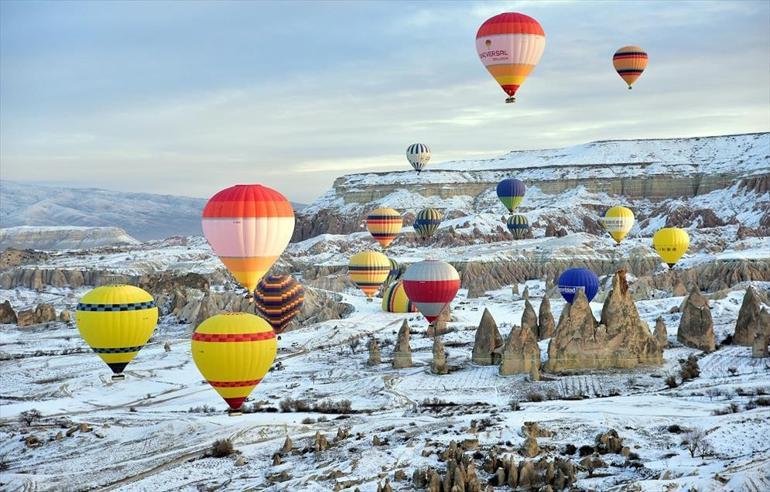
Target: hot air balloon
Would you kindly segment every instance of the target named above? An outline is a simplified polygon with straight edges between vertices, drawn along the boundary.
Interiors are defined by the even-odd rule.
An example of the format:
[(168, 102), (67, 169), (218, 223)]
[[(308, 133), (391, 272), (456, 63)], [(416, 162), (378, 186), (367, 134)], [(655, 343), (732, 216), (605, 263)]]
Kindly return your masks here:
[(563, 272), (558, 279), (558, 289), (566, 301), (571, 304), (573, 301), (579, 289), (583, 290), (589, 302), (594, 298), (598, 291), (599, 287), (599, 278), (591, 271), (584, 268), (572, 268)]
[(664, 228), (657, 231), (653, 237), (653, 246), (660, 256), (669, 267), (673, 267), (676, 263), (687, 251), (689, 247), (689, 237), (686, 231), (678, 228)]
[(518, 13), (502, 13), (490, 18), (481, 25), (476, 36), (476, 48), (481, 61), (503, 90), (508, 96), (506, 103), (515, 102), (515, 95), (518, 89), (540, 60), (545, 46), (545, 34), (539, 23), (531, 17)]
[(351, 257), (349, 262), (348, 271), (352, 282), (356, 284), (364, 293), (367, 297), (367, 301), (371, 301), (372, 296), (376, 293), (387, 277), (391, 269), (391, 264), (387, 257), (381, 253), (374, 251), (363, 251)]
[(399, 212), (390, 208), (379, 208), (374, 210), (368, 215), (366, 220), (367, 228), (370, 233), (383, 249), (387, 248), (390, 244), (397, 236), (402, 228), (403, 220)]
[(497, 195), (500, 200), (510, 212), (520, 205), (523, 200), (526, 190), (525, 184), (520, 180), (513, 178), (508, 178), (499, 182), (497, 186)]
[(616, 242), (618, 246), (634, 225), (634, 214), (630, 209), (620, 206), (615, 206), (609, 209), (608, 209), (601, 221), (604, 227)]
[(288, 244), (294, 229), (294, 214), (290, 202), (280, 193), (270, 188), (256, 184), (251, 185), (236, 185), (218, 192), (208, 202), (203, 210), (202, 228), (205, 236), (213, 250), (238, 282), (251, 294), (259, 281), (275, 262)]
[(200, 373), (234, 411), (239, 410), (247, 397), (268, 371), (275, 357), (277, 348), (276, 334), (268, 322), (258, 316), (248, 313), (221, 313), (207, 319), (196, 328), (192, 335), (191, 350), (193, 359)]
[(83, 339), (113, 371), (113, 379), (124, 379), (123, 370), (150, 338), (158, 321), (158, 309), (152, 296), (142, 289), (128, 285), (109, 285), (95, 288), (84, 295), (80, 300), (76, 309), (76, 323)]
[(417, 312), (417, 309), (407, 296), (404, 289), (402, 281), (397, 281), (384, 289), (382, 301), (382, 310), (386, 312), (399, 313)]
[(624, 46), (616, 51), (613, 57), (613, 65), (619, 75), (628, 85), (628, 90), (632, 89), (632, 84), (640, 77), (647, 65), (648, 61), (648, 55), (640, 46)]
[(413, 225), (415, 232), (420, 239), (426, 240), (433, 236), (438, 229), (443, 217), (440, 211), (434, 208), (427, 208), (418, 212)]
[(388, 286), (400, 279), (401, 275), (401, 268), (399, 264), (393, 259), (389, 258), (390, 265), (390, 270), (386, 279), (384, 283), (385, 286)]
[(262, 278), (254, 293), (256, 313), (269, 322), (276, 333), (282, 333), (288, 325), (299, 313), (304, 301), (304, 288), (290, 275), (272, 275)]
[(507, 220), (507, 226), (509, 230), (512, 234), (515, 239), (524, 239), (529, 232), (529, 224), (527, 219), (525, 215), (519, 214), (512, 214)]
[(410, 164), (419, 174), (423, 168), (427, 165), (431, 157), (431, 152), (427, 145), (418, 143), (409, 146), (406, 151), (406, 156)]
[(426, 319), (432, 324), (438, 317), (440, 313), (454, 298), (460, 286), (460, 278), (458, 272), (448, 263), (437, 260), (425, 260), (409, 266), (402, 278), (404, 289), (409, 299)]

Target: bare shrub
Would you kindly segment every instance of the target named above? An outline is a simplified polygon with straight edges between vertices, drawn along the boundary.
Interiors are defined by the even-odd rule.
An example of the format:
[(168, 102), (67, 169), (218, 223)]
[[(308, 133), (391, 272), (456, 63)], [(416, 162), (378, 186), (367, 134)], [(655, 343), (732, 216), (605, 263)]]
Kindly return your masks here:
[(736, 376), (738, 371), (736, 367), (729, 367), (728, 370), (729, 375), (732, 376)]
[(21, 412), (19, 418), (25, 425), (29, 426), (31, 425), (42, 417), (42, 415), (40, 411), (34, 408), (29, 410)]
[(725, 415), (729, 414), (736, 413), (740, 410), (740, 408), (738, 404), (733, 402), (734, 403), (731, 403), (726, 407), (722, 409), (713, 410), (712, 415)]
[(675, 388), (679, 386), (679, 384), (675, 375), (671, 374), (669, 374), (665, 379), (665, 381), (666, 385), (670, 388)]
[(702, 457), (712, 452), (710, 444), (707, 441), (705, 432), (701, 429), (696, 428), (685, 434), (683, 438), (682, 443), (689, 452), (693, 459), (697, 455)]
[(533, 402), (540, 402), (544, 401), (545, 398), (543, 394), (539, 392), (533, 391), (532, 391), (527, 394), (528, 401)]
[(679, 373), (682, 381), (688, 381), (697, 378), (700, 374), (700, 370), (697, 359), (694, 355), (690, 355), (686, 360), (680, 363), (680, 369)]
[(234, 453), (235, 449), (230, 439), (223, 439), (219, 440), (216, 440), (212, 445), (210, 452), (211, 456), (219, 458), (228, 456)]
[(520, 411), (521, 409), (520, 402), (516, 399), (512, 399), (508, 402), (509, 408), (513, 411)]

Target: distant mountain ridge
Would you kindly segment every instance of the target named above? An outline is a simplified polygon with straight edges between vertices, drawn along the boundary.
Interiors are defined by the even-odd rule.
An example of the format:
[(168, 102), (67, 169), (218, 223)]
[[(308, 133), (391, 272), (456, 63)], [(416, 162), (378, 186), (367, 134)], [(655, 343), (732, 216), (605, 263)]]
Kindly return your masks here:
[[(207, 199), (201, 198), (145, 193), (122, 192), (93, 188), (72, 188), (22, 183), (2, 180), (0, 184), (0, 227), (5, 228), (20, 226), (57, 226), (114, 227), (122, 229), (134, 238), (144, 241), (175, 236), (201, 235), (201, 214)], [(305, 205), (293, 204), (297, 211)]]
[(114, 246), (124, 246), (141, 244), (139, 241), (129, 235), (122, 229), (115, 227), (88, 227), (66, 226), (20, 226), (0, 229), (0, 251), (9, 248), (20, 249), (51, 250), (68, 250), (87, 249)]

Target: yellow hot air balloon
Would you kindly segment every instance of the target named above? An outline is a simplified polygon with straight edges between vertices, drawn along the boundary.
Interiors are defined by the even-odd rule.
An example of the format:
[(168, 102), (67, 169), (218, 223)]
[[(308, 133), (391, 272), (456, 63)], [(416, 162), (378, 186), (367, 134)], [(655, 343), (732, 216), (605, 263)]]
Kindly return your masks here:
[(275, 332), (269, 323), (256, 315), (242, 312), (238, 313), (221, 313), (207, 319), (196, 328), (192, 336), (191, 349), (194, 362), (205, 379), (220, 395), (234, 411), (240, 409), (246, 398), (267, 373), (276, 355), (277, 345)]
[(80, 299), (76, 309), (76, 323), (83, 339), (104, 361), (113, 372), (112, 379), (124, 379), (123, 370), (147, 342), (154, 331), (158, 318), (158, 309), (152, 296), (141, 288), (128, 285), (109, 285), (95, 288)]
[(387, 248), (390, 244), (397, 236), (401, 230), (403, 221), (399, 212), (390, 208), (379, 208), (374, 210), (368, 215), (366, 220), (367, 228), (375, 240), (381, 245), (383, 249)]
[(351, 280), (362, 290), (370, 302), (372, 297), (378, 290), (387, 277), (391, 269), (391, 265), (390, 261), (384, 254), (374, 251), (363, 251), (351, 257), (348, 268)]
[(689, 237), (686, 231), (678, 228), (663, 228), (655, 233), (653, 239), (653, 246), (660, 256), (669, 267), (673, 267), (676, 263), (687, 251), (689, 247)]
[(620, 206), (614, 206), (609, 209), (601, 221), (604, 227), (616, 242), (618, 246), (632, 228), (635, 220), (633, 212), (628, 208)]

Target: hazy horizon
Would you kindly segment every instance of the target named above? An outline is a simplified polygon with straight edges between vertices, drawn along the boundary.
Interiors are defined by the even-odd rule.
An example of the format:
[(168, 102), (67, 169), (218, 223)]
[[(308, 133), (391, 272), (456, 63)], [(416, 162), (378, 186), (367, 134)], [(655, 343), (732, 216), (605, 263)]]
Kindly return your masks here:
[[(334, 178), (344, 173), (409, 169), (403, 150), (413, 142), (430, 145), (434, 162), (494, 157), (512, 150), (560, 147), (598, 140), (687, 137), (770, 131), (770, 7), (766, 1), (649, 3), (615, 2), (313, 3), (129, 3), (7, 2), (0, 3), (0, 172), (3, 180), (201, 197), (237, 182), (260, 182), (276, 188), (295, 202), (308, 203), (329, 188)], [(477, 27), (488, 17), (503, 11), (521, 11), (538, 19), (547, 34), (544, 56), (511, 105), (478, 60), (473, 41)], [(651, 64), (630, 92), (612, 68), (611, 53), (624, 44), (639, 44), (648, 51)]]

